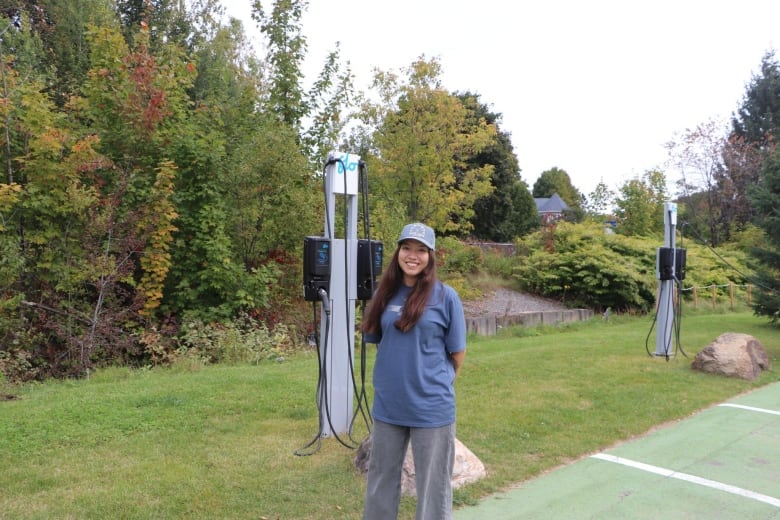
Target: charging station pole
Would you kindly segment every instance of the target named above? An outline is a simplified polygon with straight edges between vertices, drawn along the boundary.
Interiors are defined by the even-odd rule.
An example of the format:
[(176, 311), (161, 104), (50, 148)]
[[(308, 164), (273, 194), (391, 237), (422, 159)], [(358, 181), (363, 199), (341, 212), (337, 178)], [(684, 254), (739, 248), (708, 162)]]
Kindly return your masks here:
[[(657, 249), (656, 276), (659, 280), (658, 297), (658, 313), (655, 356), (669, 357), (673, 351), (672, 346), (672, 337), (674, 325), (674, 293), (676, 268), (675, 264), (676, 258), (675, 251), (676, 241), (677, 203), (667, 202), (664, 206), (664, 247), (671, 251), (670, 258), (671, 266), (667, 269), (661, 269), (661, 254), (664, 248)], [(671, 272), (662, 272), (667, 270)]]
[[(359, 156), (334, 151), (329, 153), (327, 166), (325, 170), (326, 211), (325, 220), (325, 236), (331, 239), (330, 284), (329, 298), (331, 311), (330, 326), (321, 323), (320, 340), (321, 368), (326, 377), (325, 399), (319, 403), (322, 416), (331, 418), (323, 426), (323, 436), (337, 435), (349, 432), (352, 423), (354, 398), (352, 364), (354, 357), (357, 244), (358, 188), (358, 176)], [(344, 196), (346, 220), (343, 239), (335, 239), (336, 194)]]

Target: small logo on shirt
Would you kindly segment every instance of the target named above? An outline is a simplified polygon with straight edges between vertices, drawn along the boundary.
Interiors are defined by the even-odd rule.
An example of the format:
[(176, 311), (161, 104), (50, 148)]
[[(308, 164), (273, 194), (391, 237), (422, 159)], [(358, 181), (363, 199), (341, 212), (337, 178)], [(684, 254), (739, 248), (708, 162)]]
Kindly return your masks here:
[(392, 312), (400, 313), (402, 309), (402, 306), (400, 305), (388, 305), (387, 309)]

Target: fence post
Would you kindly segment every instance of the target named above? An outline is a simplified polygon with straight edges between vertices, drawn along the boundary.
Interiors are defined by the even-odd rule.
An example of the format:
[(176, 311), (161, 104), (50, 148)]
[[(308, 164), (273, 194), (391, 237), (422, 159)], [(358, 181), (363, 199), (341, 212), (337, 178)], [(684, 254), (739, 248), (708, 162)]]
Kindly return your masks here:
[(694, 308), (697, 308), (698, 299), (697, 296), (697, 287), (695, 286), (692, 287), (693, 295), (693, 300)]
[(711, 297), (712, 307), (715, 308), (716, 304), (716, 292), (717, 288), (715, 284), (711, 285)]
[(749, 306), (751, 303), (751, 298), (752, 286), (753, 285), (749, 284), (746, 286), (747, 294), (747, 302)]
[(733, 282), (730, 282), (729, 284), (730, 298), (730, 302), (731, 310), (735, 309), (734, 308), (734, 286)]

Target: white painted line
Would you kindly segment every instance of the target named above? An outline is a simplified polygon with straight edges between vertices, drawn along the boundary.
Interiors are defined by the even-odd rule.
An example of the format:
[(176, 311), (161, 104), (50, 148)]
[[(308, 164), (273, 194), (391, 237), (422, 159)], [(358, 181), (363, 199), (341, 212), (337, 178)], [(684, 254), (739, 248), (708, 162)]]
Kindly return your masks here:
[(769, 504), (776, 507), (780, 508), (780, 499), (727, 484), (688, 474), (677, 472), (672, 470), (643, 463), (607, 454), (600, 453), (590, 456), (593, 458), (608, 461), (660, 475), (685, 481), (748, 498)]
[(780, 415), (780, 411), (773, 410), (754, 407), (735, 404), (727, 403), (723, 403), (718, 405), (724, 407), (731, 407), (743, 409), (753, 411), (770, 414), (776, 415)]

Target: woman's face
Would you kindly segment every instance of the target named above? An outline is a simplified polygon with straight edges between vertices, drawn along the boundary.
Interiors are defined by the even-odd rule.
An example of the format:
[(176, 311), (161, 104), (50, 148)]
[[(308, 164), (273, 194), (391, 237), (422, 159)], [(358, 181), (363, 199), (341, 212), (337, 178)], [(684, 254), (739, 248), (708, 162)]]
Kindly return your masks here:
[(429, 262), (430, 250), (423, 244), (415, 240), (406, 240), (400, 244), (398, 259), (399, 265), (404, 274), (404, 284), (408, 286), (413, 286), (420, 275), (427, 266)]

